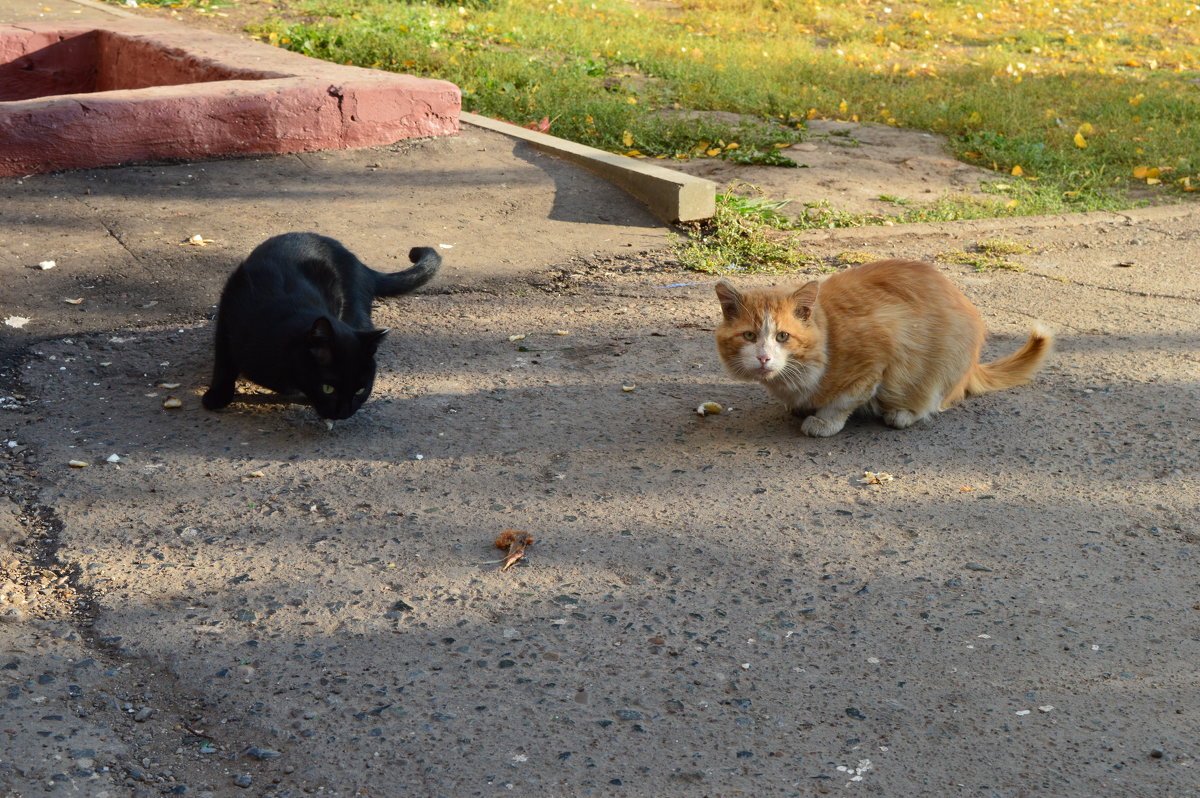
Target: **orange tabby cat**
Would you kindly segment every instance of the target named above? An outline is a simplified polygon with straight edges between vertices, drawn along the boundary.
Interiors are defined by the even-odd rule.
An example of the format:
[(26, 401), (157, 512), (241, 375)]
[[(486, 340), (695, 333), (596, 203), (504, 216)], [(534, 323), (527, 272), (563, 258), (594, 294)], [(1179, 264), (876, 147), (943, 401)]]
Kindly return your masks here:
[(978, 312), (966, 297), (932, 265), (921, 262), (891, 260), (866, 264), (796, 288), (739, 290), (723, 280), (715, 288), (725, 316), (716, 333), (719, 355), (727, 370), (738, 379), (760, 382), (796, 415), (805, 416), (801, 428), (806, 435), (824, 437), (838, 433), (851, 413), (861, 407), (881, 415), (889, 426), (902, 429), (942, 411), (965, 398), (1025, 383), (1040, 366), (1052, 347), (1052, 333), (1038, 325), (1020, 350), (984, 365), (978, 361), (986, 331)]

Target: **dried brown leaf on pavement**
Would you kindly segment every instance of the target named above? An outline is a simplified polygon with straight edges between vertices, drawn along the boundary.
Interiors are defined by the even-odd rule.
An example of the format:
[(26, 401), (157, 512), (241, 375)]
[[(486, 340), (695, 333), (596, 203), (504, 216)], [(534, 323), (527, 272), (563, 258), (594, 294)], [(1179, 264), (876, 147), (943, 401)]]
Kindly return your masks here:
[(506, 553), (501, 570), (506, 571), (524, 557), (527, 547), (533, 544), (534, 538), (529, 533), (513, 529), (506, 529), (496, 539), (495, 544), (498, 548), (506, 549)]

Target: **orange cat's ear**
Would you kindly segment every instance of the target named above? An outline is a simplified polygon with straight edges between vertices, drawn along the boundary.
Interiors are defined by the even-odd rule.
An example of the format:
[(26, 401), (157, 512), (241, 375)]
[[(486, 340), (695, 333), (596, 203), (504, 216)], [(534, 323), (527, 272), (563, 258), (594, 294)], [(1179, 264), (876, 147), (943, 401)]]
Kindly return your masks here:
[(726, 321), (736, 318), (740, 313), (742, 306), (742, 297), (731, 284), (723, 280), (716, 284), (715, 290), (723, 310), (724, 317)]
[(819, 292), (819, 282), (814, 280), (802, 286), (791, 295), (794, 306), (794, 313), (797, 318), (806, 322), (810, 317)]

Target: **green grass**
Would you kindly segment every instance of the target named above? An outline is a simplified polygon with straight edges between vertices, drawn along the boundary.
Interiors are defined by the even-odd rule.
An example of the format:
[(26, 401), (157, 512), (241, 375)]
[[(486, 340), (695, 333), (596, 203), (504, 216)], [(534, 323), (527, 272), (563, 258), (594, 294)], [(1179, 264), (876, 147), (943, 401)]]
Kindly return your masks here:
[[(1126, 191), (1136, 185), (1161, 195), (1182, 194), (1200, 183), (1200, 93), (1192, 82), (1200, 77), (1200, 8), (1194, 2), (1114, 3), (1108, 0), (995, 4), (974, 0), (915, 0), (892, 4), (818, 4), (800, 0), (694, 0), (650, 5), (614, 0), (473, 0), (463, 3), (408, 3), (377, 0), (280, 0), (283, 17), (255, 28), (261, 38), (324, 59), (448, 79), (463, 87), (465, 109), (525, 125), (547, 120), (553, 134), (613, 151), (660, 158), (684, 158), (704, 154), (760, 162), (778, 160), (777, 147), (800, 139), (806, 118), (833, 118), (895, 125), (944, 134), (958, 157), (998, 172), (1005, 200), (967, 213), (1024, 213), (1126, 207), (1138, 200)], [(721, 111), (744, 115), (742, 125), (685, 111)]]
[[(687, 232), (686, 237), (672, 236), (672, 247), (684, 268), (724, 276), (759, 273), (787, 274), (823, 267), (819, 258), (803, 254), (794, 242), (796, 227), (790, 218), (779, 212), (788, 201), (770, 201), (759, 196), (745, 197), (730, 193), (717, 195), (716, 212), (713, 218), (684, 226)], [(750, 187), (738, 187), (744, 191)]]

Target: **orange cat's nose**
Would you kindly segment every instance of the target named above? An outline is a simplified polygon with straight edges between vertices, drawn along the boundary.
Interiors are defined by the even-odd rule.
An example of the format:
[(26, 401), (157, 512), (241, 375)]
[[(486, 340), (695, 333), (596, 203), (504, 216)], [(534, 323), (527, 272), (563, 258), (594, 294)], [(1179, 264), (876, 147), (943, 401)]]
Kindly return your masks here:
[(759, 355), (757, 358), (761, 365), (765, 367), (771, 359), (771, 357), (767, 355)]

